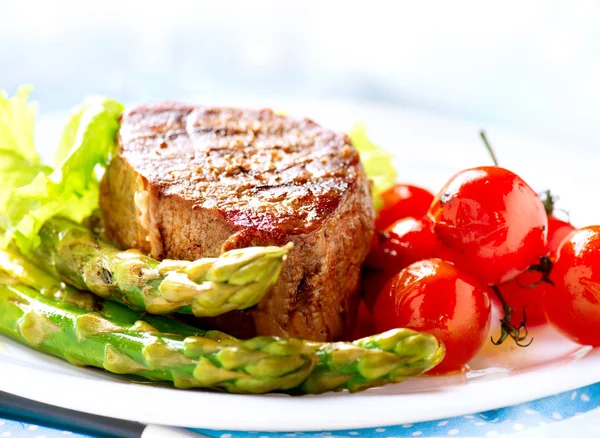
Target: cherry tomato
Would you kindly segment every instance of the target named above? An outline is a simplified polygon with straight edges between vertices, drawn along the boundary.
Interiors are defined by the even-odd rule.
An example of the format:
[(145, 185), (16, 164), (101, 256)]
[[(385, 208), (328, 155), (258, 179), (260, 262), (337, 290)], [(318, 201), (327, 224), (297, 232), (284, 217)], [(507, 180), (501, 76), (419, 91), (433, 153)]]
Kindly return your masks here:
[(414, 263), (393, 277), (387, 284), (377, 300), (374, 312), (375, 325), (378, 331), (384, 331), (398, 327), (405, 327), (432, 334), (445, 344), (446, 355), (443, 361), (435, 368), (434, 372), (444, 372), (460, 370), (480, 349), (487, 340), (491, 317), (491, 306), (487, 292), (489, 288), (479, 280), (460, 270), (451, 263), (438, 259), (429, 259)]
[[(528, 326), (532, 326), (542, 324), (546, 322), (546, 317), (543, 306), (544, 295), (554, 287), (547, 282), (541, 281), (542, 277), (542, 273), (526, 271), (520, 274), (513, 280), (500, 286), (501, 293), (506, 301), (515, 311), (511, 316), (511, 323), (516, 326), (519, 326), (523, 320), (523, 309), (526, 309), (526, 318)], [(551, 259), (555, 259), (556, 253), (561, 242), (574, 228), (571, 224), (550, 216), (548, 219), (548, 240), (547, 249)]]
[(367, 307), (372, 310), (378, 294), (392, 276), (414, 262), (433, 257), (443, 258), (443, 248), (433, 231), (433, 223), (426, 217), (419, 219), (412, 217), (407, 217), (394, 223), (383, 232), (377, 233), (379, 242), (372, 249), (365, 263), (366, 269), (363, 282)]
[(556, 252), (558, 248), (562, 242), (575, 228), (568, 222), (559, 219), (553, 216), (548, 216), (548, 242), (547, 249), (551, 252)]
[(500, 284), (510, 280), (539, 261), (539, 257), (545, 254), (547, 239), (548, 220), (542, 202), (536, 193), (517, 175), (501, 167), (480, 167), (460, 172), (450, 179), (435, 198), (428, 213), (434, 224), (434, 232), (449, 250), (448, 258), (461, 268), (488, 284)]
[(351, 339), (352, 340), (360, 339), (365, 337), (370, 336), (376, 333), (376, 331), (373, 318), (364, 301), (361, 301), (358, 309), (358, 313), (354, 329), (352, 332)]
[(420, 187), (406, 184), (395, 184), (381, 194), (383, 205), (379, 212), (378, 218), (375, 223), (376, 229), (381, 230), (385, 229), (400, 219), (410, 216), (420, 217), (425, 215), (434, 197), (432, 193), (425, 189)]
[(574, 228), (569, 222), (562, 221), (554, 216), (555, 206), (556, 203), (559, 198), (551, 193), (548, 189), (541, 197), (548, 219), (548, 249), (555, 252), (560, 244)]
[(554, 287), (547, 289), (544, 301), (544, 307), (548, 320), (564, 334), (580, 344), (596, 346), (600, 346), (600, 226), (591, 226), (574, 231), (563, 241), (559, 247), (555, 264), (550, 277), (554, 283)]
[(393, 272), (397, 272), (416, 261), (428, 258), (439, 257), (441, 246), (433, 230), (433, 223), (427, 218), (418, 219), (414, 217), (407, 217), (394, 223), (383, 232), (379, 232), (379, 244), (372, 249), (365, 263), (370, 268)]
[[(510, 321), (513, 326), (518, 327), (524, 320), (525, 315), (526, 317), (527, 327), (543, 324), (547, 321), (543, 307), (544, 295), (551, 285), (544, 282), (540, 282), (541, 276), (540, 272), (529, 272), (527, 271), (520, 274), (514, 279), (509, 282), (499, 286), (502, 295), (507, 303), (514, 311), (511, 316)], [(493, 295), (494, 301), (500, 305), (499, 300)]]

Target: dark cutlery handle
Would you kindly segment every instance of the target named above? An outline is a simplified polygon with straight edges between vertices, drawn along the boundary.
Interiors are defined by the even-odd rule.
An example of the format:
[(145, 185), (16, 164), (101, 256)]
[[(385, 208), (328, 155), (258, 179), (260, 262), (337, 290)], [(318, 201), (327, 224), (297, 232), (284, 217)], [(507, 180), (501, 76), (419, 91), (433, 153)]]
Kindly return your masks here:
[(0, 392), (0, 417), (70, 431), (77, 433), (89, 435), (100, 438), (140, 438), (146, 426), (145, 424), (84, 413), (54, 406), (15, 396), (4, 392)]

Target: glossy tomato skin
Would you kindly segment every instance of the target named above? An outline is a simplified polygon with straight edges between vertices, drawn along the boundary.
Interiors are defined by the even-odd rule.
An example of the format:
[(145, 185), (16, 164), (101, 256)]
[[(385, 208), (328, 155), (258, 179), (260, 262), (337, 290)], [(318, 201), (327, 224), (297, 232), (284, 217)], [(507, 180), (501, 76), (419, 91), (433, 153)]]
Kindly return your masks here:
[[(544, 298), (548, 289), (552, 287), (550, 284), (543, 282), (539, 283), (542, 274), (535, 272), (526, 272), (520, 274), (514, 279), (509, 282), (499, 286), (501, 293), (505, 300), (514, 311), (510, 320), (512, 325), (518, 327), (524, 320), (523, 310), (526, 312), (526, 317), (527, 327), (530, 327), (546, 323), (546, 317), (543, 305)], [(500, 306), (499, 300), (493, 295), (492, 299)], [(536, 287), (527, 287), (538, 283)]]
[(393, 272), (397, 272), (416, 261), (439, 256), (441, 245), (433, 230), (433, 223), (426, 217), (421, 218), (407, 217), (397, 221), (384, 231), (379, 233), (379, 243), (371, 251), (365, 263), (370, 268)]
[(458, 266), (487, 284), (500, 284), (510, 280), (539, 261), (539, 257), (545, 254), (547, 239), (548, 219), (539, 196), (518, 175), (499, 167), (481, 167), (462, 171), (450, 179), (435, 198), (428, 213), (434, 224), (435, 233), (449, 250), (448, 258)]
[(474, 356), (488, 339), (488, 334), (491, 318), (491, 307), (488, 292), (489, 288), (477, 279), (460, 270), (451, 263), (438, 259), (427, 259), (412, 264), (396, 275), (388, 282), (378, 298), (374, 311), (375, 325), (378, 331), (385, 331), (393, 328), (404, 327), (432, 334), (445, 344), (446, 350), (446, 357), (433, 371), (437, 373), (461, 370)]
[[(503, 296), (506, 301), (515, 311), (511, 317), (511, 323), (516, 326), (519, 326), (523, 320), (523, 308), (526, 312), (527, 326), (533, 326), (545, 323), (546, 319), (544, 308), (544, 298), (546, 294), (552, 291), (553, 286), (546, 282), (540, 282), (542, 274), (538, 272), (529, 272), (527, 271), (520, 274), (514, 279), (507, 283), (500, 285), (500, 289)], [(555, 261), (557, 249), (564, 238), (575, 229), (571, 224), (551, 216), (548, 219), (548, 238), (547, 251), (551, 259)], [(536, 284), (538, 284), (534, 287), (527, 287)]]
[(600, 346), (600, 226), (591, 226), (574, 231), (563, 241), (558, 250), (557, 258), (550, 277), (556, 286), (546, 291), (544, 302), (544, 307), (548, 320), (564, 334), (580, 344), (596, 346)]
[(571, 223), (567, 222), (559, 219), (552, 215), (548, 217), (548, 241), (547, 248), (550, 253), (555, 253), (562, 242), (571, 232), (575, 230), (575, 229)]
[(395, 222), (408, 216), (421, 217), (425, 215), (434, 197), (432, 193), (425, 189), (417, 186), (405, 184), (395, 184), (381, 194), (383, 205), (379, 212), (375, 225), (377, 230), (384, 230)]
[(364, 279), (365, 300), (369, 309), (373, 308), (378, 293), (392, 276), (414, 262), (429, 258), (443, 258), (443, 247), (433, 231), (433, 223), (426, 217), (419, 218), (411, 217), (398, 220), (384, 231), (378, 233), (378, 243), (372, 247), (371, 251), (365, 262), (366, 269)]

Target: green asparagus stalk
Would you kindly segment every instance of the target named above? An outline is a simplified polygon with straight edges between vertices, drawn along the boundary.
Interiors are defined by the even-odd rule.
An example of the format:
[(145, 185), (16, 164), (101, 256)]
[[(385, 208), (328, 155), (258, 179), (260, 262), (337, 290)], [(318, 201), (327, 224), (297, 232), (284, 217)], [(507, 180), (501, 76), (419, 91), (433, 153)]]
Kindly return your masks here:
[(396, 329), (348, 343), (309, 343), (318, 358), (317, 366), (299, 388), (300, 392), (314, 394), (332, 391), (346, 390), (356, 392), (390, 383), (397, 383), (430, 370), (443, 359), (445, 351), (444, 346), (433, 336), (404, 328)]
[(256, 305), (267, 294), (278, 278), (284, 261), (291, 244), (281, 247), (254, 247), (229, 251), (217, 258), (205, 258), (193, 262), (168, 260), (159, 262), (135, 250), (121, 251), (97, 238), (89, 229), (62, 218), (53, 218), (44, 225), (39, 233), (40, 244), (27, 256), (42, 268), (63, 281), (79, 289), (90, 291), (101, 297), (122, 303), (130, 307), (156, 314), (166, 314), (174, 312), (191, 313), (199, 317), (215, 316), (233, 310), (245, 309)]
[(38, 290), (42, 295), (52, 298), (57, 301), (70, 303), (84, 310), (92, 311), (98, 308), (98, 298), (92, 294), (78, 290), (61, 282), (24, 258), (17, 250), (11, 249), (0, 250), (0, 270), (19, 283), (26, 285)]
[[(277, 390), (295, 393), (319, 393), (330, 391), (348, 390), (354, 392), (381, 385), (398, 382), (431, 369), (443, 359), (444, 349), (434, 337), (405, 329), (397, 329), (349, 343), (322, 343), (271, 338), (256, 338), (246, 342), (217, 331), (203, 331), (189, 326), (171, 318), (144, 314), (107, 300), (97, 300), (96, 307), (99, 311), (91, 313), (77, 307), (78, 300), (72, 300), (68, 303), (56, 303), (60, 296), (53, 296), (49, 299), (36, 294), (35, 289), (40, 290), (43, 286), (51, 289), (59, 287), (59, 281), (29, 264), (13, 252), (8, 269), (0, 252), (0, 269), (11, 272), (19, 272), (18, 280), (32, 287), (32, 289), (15, 286), (0, 277), (0, 318), (0, 331), (21, 341), (47, 352), (67, 359), (77, 357), (82, 346), (73, 340), (73, 333), (67, 341), (52, 344), (52, 348), (40, 348), (22, 336), (18, 321), (25, 321), (24, 316), (14, 309), (11, 314), (2, 317), (2, 309), (16, 306), (20, 303), (37, 314), (35, 309), (44, 308), (42, 315), (48, 318), (58, 313), (64, 316), (68, 310), (70, 320), (94, 321), (98, 327), (114, 327), (114, 331), (102, 332), (98, 342), (108, 345), (125, 345), (119, 351), (136, 360), (142, 360), (138, 350), (145, 348), (139, 344), (123, 344), (119, 339), (132, 331), (147, 340), (165, 336), (197, 340), (186, 343), (198, 345), (205, 341), (216, 348), (232, 348), (262, 345), (269, 339), (269, 351), (279, 351), (280, 347), (289, 352), (288, 343), (292, 343), (303, 358), (311, 357), (314, 363), (310, 370), (297, 385), (291, 387), (271, 381), (267, 384), (258, 383), (255, 375), (254, 384), (251, 391), (244, 383), (219, 381), (214, 385), (232, 392), (264, 392)], [(144, 369), (136, 372), (137, 368), (121, 369), (105, 365), (105, 359), (103, 355), (101, 359), (94, 357), (95, 361), (86, 362), (79, 359), (81, 364), (95, 366), (112, 371), (139, 375), (157, 380), (173, 380), (175, 385), (181, 387), (204, 386), (193, 380), (184, 382), (174, 377), (182, 375), (176, 367), (161, 370), (160, 378), (151, 368), (152, 364), (147, 362), (138, 362)], [(212, 375), (221, 373), (219, 364), (213, 361), (216, 368), (200, 368), (206, 375), (201, 382), (212, 382)], [(286, 360), (278, 358), (281, 363), (300, 363), (297, 358)], [(11, 293), (25, 294), (26, 298), (15, 299), (10, 297)], [(94, 333), (94, 327), (84, 328), (88, 334)], [(86, 339), (75, 333), (75, 340)], [(49, 325), (52, 337), (56, 331)], [(99, 344), (95, 354), (101, 355)], [(181, 353), (179, 346), (172, 351)], [(175, 353), (165, 352), (165, 357)], [(195, 350), (188, 349), (188, 356)], [(45, 330), (41, 325), (37, 332)], [(3, 295), (2, 288), (8, 288)], [(70, 324), (71, 329), (78, 326)], [(27, 312), (21, 306), (21, 312)]]
[(45, 353), (60, 357), (76, 365), (87, 365), (105, 369), (113, 373), (138, 375), (155, 381), (172, 381), (178, 388), (213, 387), (236, 393), (260, 393), (289, 390), (299, 385), (312, 372), (316, 359), (314, 354), (303, 342), (291, 339), (285, 340), (273, 337), (261, 337), (225, 346), (210, 338), (160, 333), (148, 323), (140, 320), (132, 324), (121, 322), (108, 318), (99, 312), (88, 312), (66, 303), (57, 302), (24, 285), (2, 285), (0, 287), (0, 332)]

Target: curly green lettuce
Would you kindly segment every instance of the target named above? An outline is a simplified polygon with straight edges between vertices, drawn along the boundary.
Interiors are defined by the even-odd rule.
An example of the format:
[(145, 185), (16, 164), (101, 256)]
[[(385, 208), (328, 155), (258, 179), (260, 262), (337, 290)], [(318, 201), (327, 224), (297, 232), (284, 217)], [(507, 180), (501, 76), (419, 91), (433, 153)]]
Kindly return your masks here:
[(0, 190), (0, 226), (4, 231), (0, 246), (5, 247), (14, 241), (25, 254), (39, 243), (37, 234), (44, 223), (52, 217), (58, 215), (80, 222), (98, 207), (99, 187), (97, 168), (106, 167), (115, 146), (115, 139), (119, 124), (119, 117), (123, 110), (122, 105), (116, 101), (100, 97), (88, 97), (70, 116), (56, 152), (56, 168), (51, 168), (42, 164), (34, 144), (34, 120), (37, 106), (28, 100), (31, 87), (21, 87), (13, 97), (7, 98), (6, 93), (0, 91), (0, 170), (4, 178)]
[(5, 152), (14, 153), (28, 161), (34, 164), (39, 164), (40, 161), (34, 143), (34, 128), (35, 116), (37, 112), (37, 105), (33, 102), (29, 102), (28, 97), (33, 87), (27, 86), (22, 86), (17, 91), (15, 96), (9, 98), (5, 92), (0, 89), (0, 151)]
[(365, 125), (357, 124), (350, 133), (350, 138), (353, 145), (359, 153), (363, 167), (367, 176), (373, 182), (372, 195), (376, 211), (380, 209), (382, 205), (381, 194), (396, 182), (397, 178), (397, 172), (392, 162), (393, 158), (393, 154), (374, 144), (367, 138)]
[(50, 167), (42, 165), (34, 145), (34, 124), (37, 107), (35, 103), (27, 101), (32, 87), (19, 87), (14, 97), (8, 98), (6, 93), (0, 90), (0, 175), (2, 175), (2, 183), (0, 187), (0, 228), (7, 228), (7, 218), (6, 214), (10, 200), (16, 188), (29, 184), (40, 173), (49, 174), (53, 171)]

